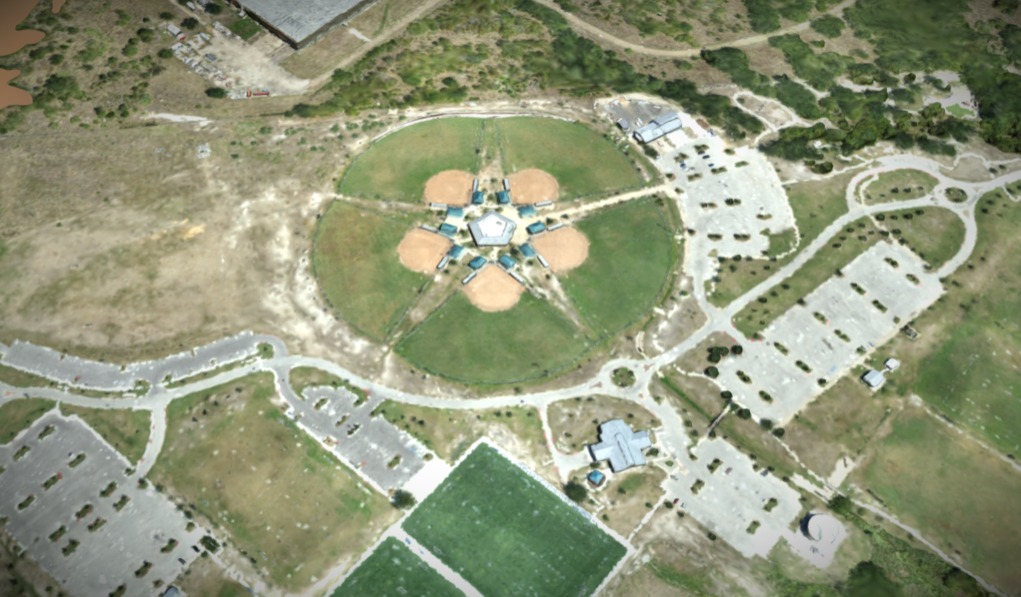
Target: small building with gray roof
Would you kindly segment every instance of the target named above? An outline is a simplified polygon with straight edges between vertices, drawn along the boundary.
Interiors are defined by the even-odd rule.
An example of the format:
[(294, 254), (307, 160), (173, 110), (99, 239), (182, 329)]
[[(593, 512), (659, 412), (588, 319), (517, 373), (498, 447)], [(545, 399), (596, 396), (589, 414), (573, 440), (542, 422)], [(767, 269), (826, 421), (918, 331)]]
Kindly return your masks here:
[(469, 231), (476, 245), (481, 247), (486, 246), (503, 246), (509, 244), (513, 237), (517, 224), (508, 218), (496, 212), (488, 212), (468, 224)]
[(239, 6), (246, 13), (293, 47), (299, 49), (305, 47), (334, 25), (353, 16), (362, 8), (373, 0), (229, 0), (233, 4)]
[(614, 419), (602, 423), (599, 427), (599, 434), (600, 442), (596, 444), (591, 444), (587, 447), (594, 462), (608, 460), (612, 471), (617, 472), (636, 466), (643, 466), (646, 462), (642, 451), (651, 446), (651, 440), (647, 431), (635, 432), (622, 419)]

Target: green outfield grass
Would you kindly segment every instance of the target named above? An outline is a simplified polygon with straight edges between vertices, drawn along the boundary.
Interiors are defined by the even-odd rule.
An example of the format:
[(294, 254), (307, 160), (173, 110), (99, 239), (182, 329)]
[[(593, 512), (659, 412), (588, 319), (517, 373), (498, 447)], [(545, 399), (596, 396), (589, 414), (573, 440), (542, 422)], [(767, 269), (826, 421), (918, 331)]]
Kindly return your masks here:
[(561, 370), (576, 361), (590, 344), (577, 328), (546, 301), (525, 293), (518, 304), (509, 310), (493, 313), (484, 312), (473, 306), (462, 293), (458, 292), (397, 344), (397, 352), (414, 365), (428, 372), (468, 383), (493, 384), (511, 383), (540, 377)]
[(907, 411), (894, 422), (892, 433), (874, 448), (874, 453), (866, 466), (852, 476), (860, 487), (869, 489), (883, 501), (886, 508), (907, 524), (916, 528), (947, 553), (960, 553), (966, 567), (1010, 594), (1016, 594), (1021, 588), (1021, 570), (1016, 566), (1017, 536), (1015, 521), (1021, 519), (1021, 502), (1017, 498), (1021, 490), (1021, 476), (1008, 465), (959, 434), (946, 428), (938, 419), (920, 412)]
[(424, 595), (440, 597), (455, 597), (463, 594), (436, 571), (418, 557), (401, 542), (392, 537), (386, 539), (344, 582), (338, 589), (333, 592), (332, 597), (362, 597), (369, 594), (375, 597), (403, 597), (409, 595)]
[(276, 586), (297, 593), (338, 562), (356, 557), (374, 543), (378, 534), (398, 516), (385, 498), (367, 488), (357, 476), (295, 425), (272, 401), (277, 398), (272, 375), (258, 374), (176, 400), (169, 406), (166, 442), (150, 475), (153, 483), (167, 486), (168, 492), (223, 529), (235, 547), (255, 559), (253, 563)]
[(613, 334), (632, 324), (655, 306), (676, 263), (676, 251), (673, 239), (673, 231), (666, 208), (657, 206), (657, 198), (650, 197), (603, 210), (579, 222), (577, 226), (588, 238), (590, 243), (588, 259), (581, 266), (562, 277), (564, 289), (591, 328), (601, 336)]
[(326, 299), (341, 316), (362, 333), (376, 340), (383, 340), (400, 321), (429, 278), (409, 270), (400, 263), (396, 250), (402, 238), (415, 224), (413, 218), (399, 214), (386, 214), (335, 201), (327, 210), (319, 224), (313, 247), (313, 265)]
[(99, 409), (79, 407), (63, 403), (60, 408), (64, 415), (76, 415), (91, 427), (119, 452), (125, 456), (131, 463), (137, 463), (144, 453), (150, 432), (150, 415), (148, 411), (140, 410), (116, 409)]
[(20, 399), (4, 403), (0, 407), (0, 444), (5, 444), (11, 441), (23, 430), (29, 427), (39, 418), (55, 406), (55, 402), (42, 399)]
[(504, 172), (511, 173), (528, 168), (539, 168), (552, 174), (559, 182), (561, 199), (603, 194), (640, 187), (643, 182), (636, 165), (608, 140), (584, 125), (550, 118), (516, 117), (496, 120), (500, 135), (501, 150)]
[(483, 445), (474, 450), (404, 523), (404, 528), (423, 545), (461, 575), (484, 595), (590, 595), (626, 552), (625, 548), (574, 508), (490, 447)]
[(433, 175), (445, 170), (456, 169), (474, 172), (476, 168), (476, 156), (483, 119), (475, 118), (444, 118), (412, 125), (391, 134), (374, 143), (353, 161), (338, 184), (340, 193), (357, 197), (385, 199), (413, 203), (422, 203), (425, 182)]

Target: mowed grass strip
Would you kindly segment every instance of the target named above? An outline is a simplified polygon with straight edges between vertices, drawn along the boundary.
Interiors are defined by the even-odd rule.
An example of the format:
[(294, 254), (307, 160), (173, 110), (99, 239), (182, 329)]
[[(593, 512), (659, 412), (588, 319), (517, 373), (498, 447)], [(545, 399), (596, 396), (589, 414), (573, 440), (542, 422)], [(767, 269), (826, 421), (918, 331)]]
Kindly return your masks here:
[(422, 203), (425, 182), (433, 175), (445, 170), (456, 169), (475, 172), (476, 155), (483, 119), (450, 117), (410, 125), (375, 142), (350, 165), (339, 183), (339, 192), (345, 195), (417, 203)]
[(917, 528), (944, 551), (961, 554), (966, 567), (1010, 594), (1021, 592), (1021, 569), (1016, 564), (1018, 542), (1016, 521), (1021, 519), (1021, 502), (1017, 498), (1021, 490), (1021, 477), (1008, 465), (956, 432), (947, 429), (940, 420), (916, 410), (907, 410), (895, 421), (891, 434), (875, 447), (875, 453), (868, 464), (854, 474), (857, 485), (870, 490), (884, 502), (885, 506), (907, 524)]
[(357, 558), (398, 515), (385, 498), (370, 490), (347, 468), (305, 434), (270, 401), (275, 395), (273, 377), (262, 373), (176, 400), (168, 407), (167, 441), (150, 475), (153, 482), (166, 486), (168, 492), (191, 504), (198, 513), (216, 525), (222, 525), (236, 548), (248, 555), (274, 585), (290, 591), (302, 590), (331, 566)]
[(875, 204), (919, 198), (930, 194), (938, 182), (934, 177), (922, 171), (910, 169), (904, 169), (883, 173), (879, 175), (863, 189), (863, 198), (866, 204)]
[(326, 299), (341, 316), (363, 334), (375, 340), (383, 340), (402, 318), (429, 278), (409, 270), (400, 263), (396, 249), (402, 238), (415, 225), (411, 218), (398, 214), (383, 214), (336, 200), (327, 210), (320, 221), (313, 247), (313, 265)]
[(20, 432), (29, 427), (39, 418), (55, 406), (55, 401), (33, 398), (10, 401), (0, 405), (0, 444), (10, 443)]
[(590, 244), (588, 258), (581, 266), (561, 278), (564, 289), (587, 323), (598, 334), (603, 337), (616, 333), (635, 322), (655, 306), (674, 267), (677, 253), (668, 216), (653, 196), (604, 210), (579, 222), (576, 226), (588, 237)]
[(462, 292), (458, 292), (397, 344), (397, 352), (415, 366), (431, 373), (466, 383), (487, 384), (503, 384), (538, 378), (563, 369), (577, 361), (590, 345), (583, 333), (546, 301), (525, 293), (517, 305), (506, 311), (490, 313), (484, 312), (473, 306)]
[(496, 120), (500, 135), (503, 170), (508, 174), (529, 168), (537, 168), (547, 171), (557, 179), (560, 187), (560, 199), (591, 196), (641, 187), (643, 180), (632, 160), (619, 150), (613, 143), (585, 125), (551, 118), (515, 117)]
[(426, 595), (430, 597), (456, 597), (464, 594), (397, 539), (390, 537), (381, 543), (376, 549), (344, 582), (338, 589), (333, 592), (332, 597), (362, 597), (369, 595), (376, 597), (403, 597), (409, 595)]
[(75, 415), (79, 417), (132, 463), (137, 463), (144, 453), (150, 432), (150, 412), (143, 410), (86, 408), (62, 403), (60, 410), (65, 415)]
[(488, 445), (479, 445), (406, 520), (403, 527), (423, 545), (485, 595), (590, 595), (626, 552), (625, 547)]

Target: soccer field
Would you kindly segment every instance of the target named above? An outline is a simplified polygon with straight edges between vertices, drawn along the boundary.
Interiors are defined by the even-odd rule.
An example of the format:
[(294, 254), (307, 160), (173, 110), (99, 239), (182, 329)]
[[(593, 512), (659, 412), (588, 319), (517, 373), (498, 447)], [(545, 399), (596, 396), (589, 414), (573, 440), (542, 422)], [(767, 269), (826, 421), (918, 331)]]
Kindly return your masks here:
[(460, 591), (427, 564), (420, 559), (401, 542), (391, 537), (382, 542), (376, 549), (344, 582), (338, 589), (333, 592), (332, 597), (361, 597), (369, 595), (376, 597), (401, 597), (411, 595), (426, 595), (430, 597), (456, 597), (462, 595)]
[(626, 548), (578, 511), (489, 446), (482, 444), (476, 448), (416, 510), (403, 525), (407, 532), (485, 595), (590, 595), (626, 553)]

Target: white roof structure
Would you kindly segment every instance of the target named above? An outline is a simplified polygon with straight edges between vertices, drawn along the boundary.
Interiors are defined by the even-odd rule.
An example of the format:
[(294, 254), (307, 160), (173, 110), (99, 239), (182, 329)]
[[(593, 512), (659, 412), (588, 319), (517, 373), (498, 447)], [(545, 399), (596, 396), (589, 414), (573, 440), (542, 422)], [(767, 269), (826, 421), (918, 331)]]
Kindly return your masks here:
[(895, 371), (899, 368), (901, 364), (899, 360), (895, 358), (888, 358), (884, 363), (885, 368), (889, 371)]
[(516, 223), (496, 212), (489, 212), (469, 223), (468, 227), (476, 246), (501, 246), (509, 244), (516, 229)]
[(293, 46), (299, 48), (303, 47), (336, 22), (353, 15), (359, 7), (368, 0), (236, 0), (246, 12), (250, 13)]
[(647, 431), (635, 432), (621, 419), (613, 419), (600, 425), (599, 429), (600, 443), (588, 445), (590, 454), (594, 461), (609, 460), (612, 472), (618, 472), (634, 466), (644, 465), (646, 461), (642, 452), (643, 449), (650, 447), (651, 441)]
[(679, 115), (675, 112), (670, 111), (658, 116), (648, 124), (635, 131), (634, 135), (635, 139), (642, 143), (649, 143), (669, 133), (680, 129), (682, 125)]
[(808, 538), (816, 542), (829, 545), (840, 542), (846, 534), (846, 532), (842, 524), (830, 514), (810, 514), (803, 526), (805, 534)]
[(867, 373), (863, 375), (861, 379), (871, 388), (874, 389), (882, 385), (885, 381), (885, 377), (882, 372), (871, 368)]

